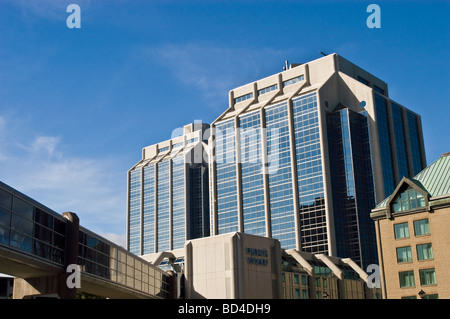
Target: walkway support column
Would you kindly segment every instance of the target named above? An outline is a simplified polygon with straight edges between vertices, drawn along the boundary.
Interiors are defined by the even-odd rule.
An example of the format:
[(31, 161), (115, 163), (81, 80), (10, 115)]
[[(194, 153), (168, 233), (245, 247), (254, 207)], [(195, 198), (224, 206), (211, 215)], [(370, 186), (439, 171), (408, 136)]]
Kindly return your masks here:
[(65, 253), (65, 267), (64, 272), (61, 277), (59, 285), (59, 293), (60, 298), (65, 299), (76, 299), (77, 292), (76, 288), (69, 288), (67, 284), (67, 279), (72, 273), (67, 273), (66, 270), (69, 265), (78, 265), (78, 256), (79, 234), (79, 217), (74, 213), (70, 212), (66, 212), (61, 215), (67, 220), (66, 224)]

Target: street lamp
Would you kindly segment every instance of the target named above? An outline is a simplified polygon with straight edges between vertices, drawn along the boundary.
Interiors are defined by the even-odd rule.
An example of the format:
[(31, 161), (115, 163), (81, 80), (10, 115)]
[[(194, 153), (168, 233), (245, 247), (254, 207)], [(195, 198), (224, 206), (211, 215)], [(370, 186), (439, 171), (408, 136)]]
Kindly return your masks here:
[(419, 295), (421, 299), (424, 299), (426, 295), (426, 291), (425, 293), (422, 289), (419, 293), (418, 291), (418, 295)]

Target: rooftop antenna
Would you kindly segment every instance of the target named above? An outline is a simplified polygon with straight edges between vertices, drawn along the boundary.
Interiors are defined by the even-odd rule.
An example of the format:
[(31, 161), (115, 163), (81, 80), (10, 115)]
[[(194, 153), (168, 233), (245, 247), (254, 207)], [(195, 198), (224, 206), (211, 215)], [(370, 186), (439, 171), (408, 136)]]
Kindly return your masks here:
[(284, 72), (285, 71), (289, 69), (288, 63), (288, 60), (285, 60), (285, 66), (283, 68)]
[(329, 55), (321, 51), (319, 52), (324, 56), (326, 56)]

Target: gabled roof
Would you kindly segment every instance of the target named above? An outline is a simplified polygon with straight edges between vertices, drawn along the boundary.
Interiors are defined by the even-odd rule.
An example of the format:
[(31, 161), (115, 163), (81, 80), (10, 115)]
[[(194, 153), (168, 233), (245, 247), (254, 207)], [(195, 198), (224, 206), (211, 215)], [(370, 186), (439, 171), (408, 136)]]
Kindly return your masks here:
[[(446, 195), (450, 195), (450, 152), (443, 154), (435, 161), (415, 176), (412, 178), (406, 180), (412, 182), (427, 193), (428, 193), (430, 198), (443, 196)], [(389, 201), (390, 197), (397, 192), (393, 191), (395, 192), (378, 204), (375, 209), (384, 208)]]
[(423, 170), (413, 178), (414, 181), (418, 181), (422, 186), (432, 197), (436, 197), (450, 194), (450, 152), (444, 154), (438, 159), (429, 166)]

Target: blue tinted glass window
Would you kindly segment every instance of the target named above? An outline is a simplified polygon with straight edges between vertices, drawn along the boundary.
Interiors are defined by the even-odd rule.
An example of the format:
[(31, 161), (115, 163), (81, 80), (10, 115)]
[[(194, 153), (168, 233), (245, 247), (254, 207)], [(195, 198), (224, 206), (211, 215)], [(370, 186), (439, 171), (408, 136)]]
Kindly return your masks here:
[(173, 219), (172, 223), (173, 233), (173, 249), (183, 248), (186, 239), (185, 204), (185, 171), (184, 156), (180, 156), (173, 159), (172, 166), (172, 213)]
[(421, 193), (410, 187), (408, 187), (405, 191), (399, 194), (395, 199), (392, 204), (393, 210), (395, 212), (401, 211), (405, 211), (418, 208), (425, 206), (425, 198)]
[(144, 175), (143, 198), (143, 254), (148, 254), (156, 252), (155, 247), (155, 212), (156, 208), (155, 203), (155, 164), (148, 164), (150, 165), (144, 168)]
[(392, 156), (391, 151), (392, 147), (390, 141), (390, 132), (388, 122), (388, 117), (386, 99), (378, 94), (373, 94), (375, 95), (376, 117), (376, 121), (378, 129), (379, 142), (383, 177), (385, 193), (385, 197), (388, 197), (394, 190), (394, 174), (392, 164)]
[(397, 156), (397, 161), (399, 172), (399, 179), (402, 179), (403, 176), (407, 177), (409, 176), (408, 169), (408, 165), (406, 149), (405, 145), (406, 141), (404, 135), (404, 125), (402, 113), (402, 108), (397, 104), (391, 101), (394, 126), (394, 133), (396, 146)]
[(258, 94), (261, 95), (265, 94), (278, 89), (278, 85), (276, 84), (265, 88), (258, 91)]
[(416, 246), (417, 250), (417, 259), (420, 260), (425, 260), (432, 259), (434, 258), (432, 246), (432, 243), (426, 243), (424, 244), (420, 244)]
[(411, 247), (409, 246), (405, 247), (402, 247), (396, 248), (397, 256), (397, 262), (399, 263), (408, 262), (412, 262), (412, 254)]
[(408, 224), (406, 221), (405, 223), (401, 223), (397, 224), (394, 225), (394, 235), (395, 239), (408, 238), (409, 238), (409, 231)]
[(253, 93), (249, 93), (249, 94), (244, 95), (237, 98), (235, 98), (235, 103), (241, 102), (246, 100), (249, 99), (253, 98)]
[(404, 272), (399, 272), (400, 289), (401, 288), (409, 287), (413, 287), (415, 286), (414, 273), (413, 271), (402, 271)]
[(173, 144), (172, 146), (173, 150), (175, 148), (182, 147), (184, 144), (184, 142), (180, 142), (180, 143)]
[(296, 149), (297, 173), (299, 197), (300, 223), (301, 242), (303, 251), (319, 253), (327, 253), (328, 249), (327, 232), (327, 226), (325, 212), (323, 173), (321, 159), (320, 129), (318, 116), (317, 97), (316, 93), (311, 93), (293, 100), (293, 111)]
[(411, 149), (414, 174), (415, 175), (419, 173), (422, 170), (423, 164), (421, 160), (421, 151), (419, 139), (419, 130), (417, 122), (418, 122), (418, 117), (414, 114), (408, 111), (407, 112), (407, 117), (409, 132), (410, 145)]
[(210, 206), (209, 196), (207, 189), (209, 175), (204, 165), (195, 165), (189, 168), (189, 185), (190, 227), (190, 233), (188, 239), (192, 239), (202, 237), (206, 237), (210, 235), (209, 224), (210, 223), (209, 216), (209, 204)]
[(14, 197), (13, 200), (13, 208), (12, 208), (14, 212), (23, 216), (29, 219), (33, 219), (33, 215), (34, 207), (30, 204), (23, 200), (16, 197)]
[(140, 254), (140, 224), (141, 202), (141, 169), (139, 168), (130, 172), (129, 197), (129, 220), (128, 224), (129, 230), (129, 250), (136, 254)]
[(169, 160), (165, 160), (157, 164), (158, 171), (157, 172), (158, 177), (157, 182), (157, 250), (158, 252), (162, 251), (166, 251), (170, 250), (170, 245), (169, 241), (170, 231), (169, 222), (170, 208), (169, 201), (170, 193), (170, 189)]
[(295, 224), (293, 201), (290, 143), (289, 134), (289, 129), (288, 108), (286, 102), (284, 102), (273, 106), (266, 107), (266, 124), (267, 150), (269, 182), (269, 191), (272, 233), (272, 237), (279, 240), (282, 247), (287, 249), (296, 247)]
[(297, 77), (283, 82), (283, 87), (285, 87), (293, 84), (304, 80), (304, 75), (302, 75)]
[(264, 189), (262, 169), (261, 138), (261, 124), (259, 111), (240, 116), (240, 133), (241, 155), (242, 192), (244, 229), (244, 232), (262, 236), (266, 236), (265, 227), (264, 194)]
[(235, 138), (235, 127), (234, 120), (227, 120), (216, 124), (215, 131), (216, 176), (217, 204), (217, 226), (219, 234), (238, 231), (237, 196), (236, 173)]
[(375, 85), (374, 84), (373, 88), (375, 91), (384, 95), (385, 95), (385, 91), (381, 88)]
[(436, 285), (437, 281), (436, 280), (436, 273), (434, 268), (430, 268), (432, 269), (423, 269), (419, 270), (420, 284), (424, 286), (427, 285)]
[(357, 80), (366, 85), (369, 85), (369, 81), (358, 75), (357, 78)]
[(12, 207), (12, 194), (9, 193), (1, 189), (0, 190), (0, 207), (5, 207), (3, 208), (11, 209)]
[(368, 125), (367, 110), (359, 113), (343, 108), (327, 115), (328, 127), (328, 142), (330, 162), (333, 205), (333, 215), (335, 227), (337, 255), (342, 256), (347, 256), (359, 264), (370, 264), (376, 262), (377, 256), (373, 223), (369, 216), (372, 209), (375, 205), (375, 199)]
[(429, 220), (426, 218), (427, 219), (423, 219), (415, 221), (414, 222), (414, 232), (415, 236), (425, 235), (430, 234)]

